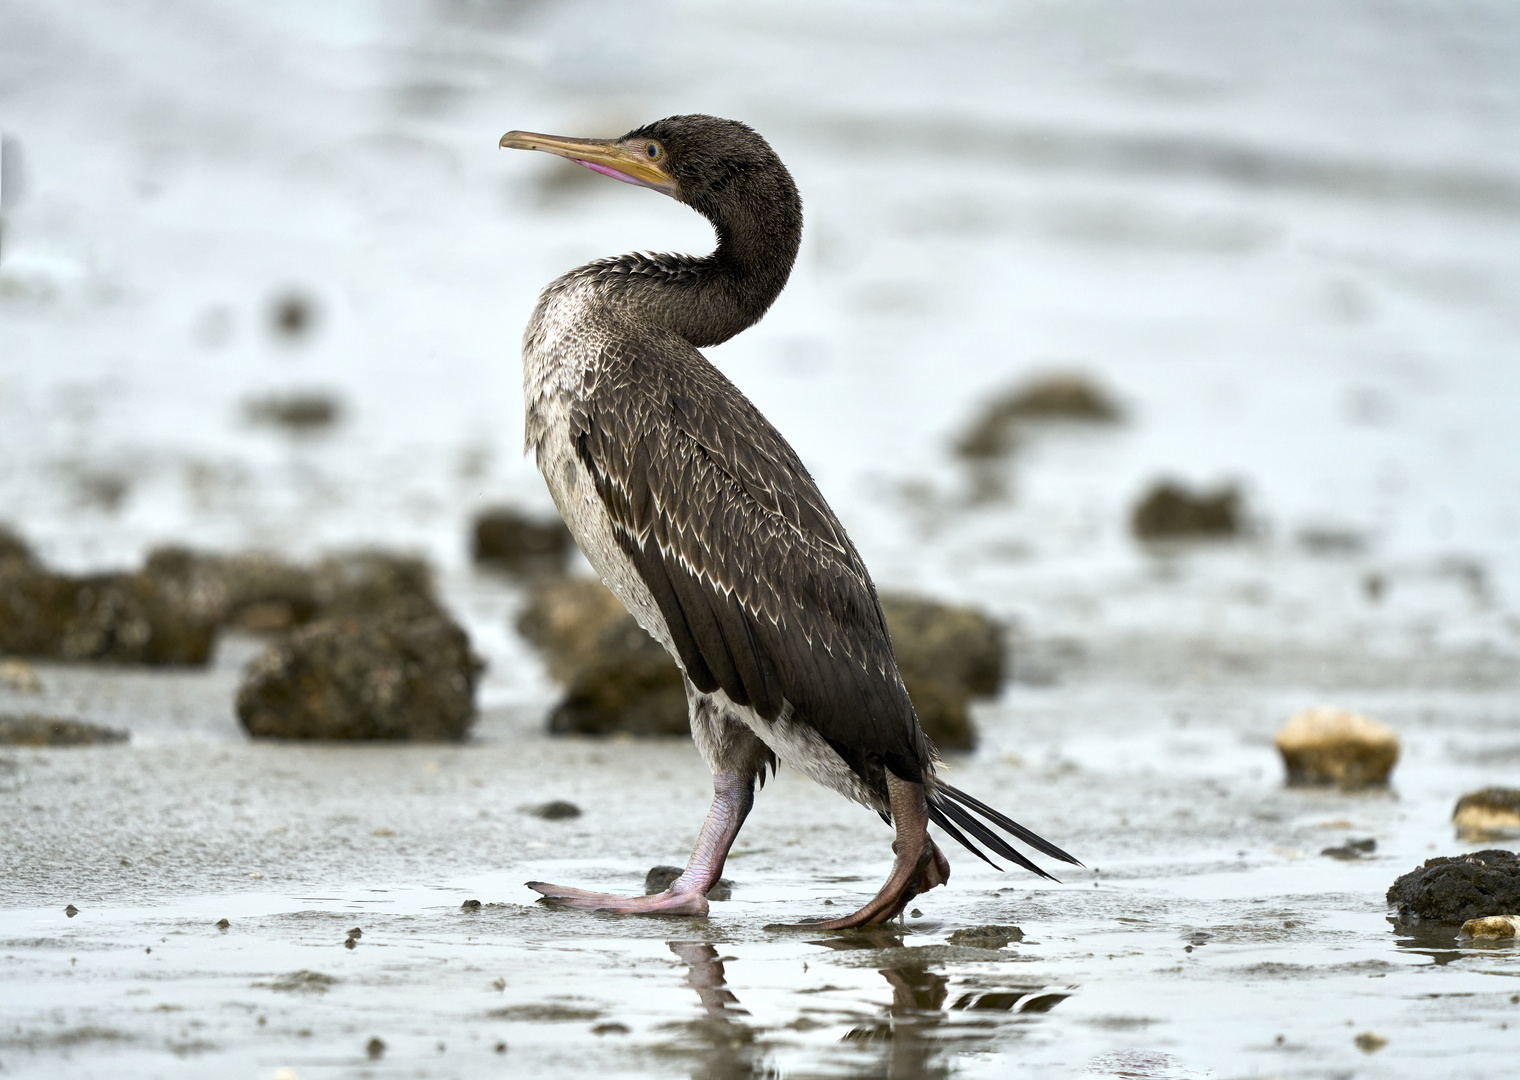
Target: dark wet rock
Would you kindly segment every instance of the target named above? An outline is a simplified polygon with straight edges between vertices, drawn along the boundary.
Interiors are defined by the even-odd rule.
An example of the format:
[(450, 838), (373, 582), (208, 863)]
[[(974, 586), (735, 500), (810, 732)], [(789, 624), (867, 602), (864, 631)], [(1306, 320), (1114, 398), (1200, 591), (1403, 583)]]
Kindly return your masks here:
[(958, 929), (951, 933), (947, 939), (949, 945), (981, 948), (986, 949), (1001, 949), (1009, 944), (1023, 940), (1022, 930), (1016, 925), (983, 925)]
[(1453, 811), (1453, 822), (1461, 836), (1468, 839), (1480, 839), (1485, 836), (1505, 836), (1520, 833), (1520, 789), (1512, 788), (1491, 787), (1463, 795), (1458, 801)]
[(377, 1060), (383, 1057), (386, 1050), (386, 1045), (384, 1041), (378, 1037), (371, 1037), (365, 1045), (366, 1056), (371, 1060)]
[(572, 803), (564, 800), (554, 800), (531, 808), (528, 812), (534, 816), (545, 820), (554, 821), (574, 819), (580, 817), (582, 812), (579, 807)]
[(215, 925), (219, 930), (227, 930), (231, 925), (229, 920), (225, 918), (220, 918)]
[(319, 608), (313, 571), (265, 552), (211, 554), (176, 546), (164, 546), (151, 551), (143, 571), (205, 619), (254, 631), (279, 631), (312, 620)]
[(384, 617), (323, 620), (301, 628), (274, 643), (249, 665), (237, 697), (237, 713), (245, 729), (253, 736), (305, 739), (377, 739), (456, 740), (464, 738), (475, 717), (474, 689), (482, 664), (471, 652), (466, 632), (446, 616), (437, 615), (418, 618)]
[(35, 566), (33, 554), (29, 546), (21, 536), (5, 524), (0, 523), (0, 572), (10, 569), (21, 569)]
[(591, 1032), (597, 1036), (614, 1035), (625, 1035), (630, 1033), (631, 1029), (625, 1024), (618, 1022), (608, 1022), (593, 1026)]
[(95, 661), (165, 665), (202, 665), (209, 659), (216, 626), (147, 574), (62, 575), (13, 561), (0, 568), (0, 653), (72, 661)]
[(0, 745), (41, 746), (76, 746), (127, 742), (130, 736), (128, 732), (82, 721), (32, 714), (12, 714), (0, 713)]
[(977, 738), (968, 708), (972, 699), (997, 695), (1005, 676), (1006, 641), (1002, 625), (974, 608), (941, 603), (909, 595), (888, 593), (880, 597), (902, 677), (925, 732), (940, 750), (971, 750)]
[(333, 427), (341, 417), (342, 409), (339, 399), (328, 391), (308, 390), (275, 394), (249, 399), (243, 403), (243, 413), (248, 422), (260, 426), (275, 427), (294, 434), (313, 434)]
[(1398, 878), (1387, 892), (1386, 899), (1402, 916), (1445, 922), (1460, 922), (1490, 916), (1520, 914), (1520, 859), (1509, 851), (1490, 849), (1462, 856), (1432, 858), (1415, 870)]
[[(646, 895), (651, 895), (665, 891), (684, 871), (682, 867), (662, 864), (654, 867), (646, 874), (644, 886)], [(714, 901), (727, 901), (731, 899), (733, 883), (730, 879), (721, 878), (705, 893), (708, 899)]]
[(482, 906), (481, 902), (477, 899), (470, 899), (465, 901), (461, 905), (461, 910), (468, 912), (477, 912), (481, 910)]
[(66, 917), (71, 918), (75, 917), (80, 911), (71, 902), (64, 910)]
[(359, 616), (382, 616), (390, 618), (422, 618), (443, 614), (435, 594), (432, 570), (426, 560), (419, 556), (369, 549), (338, 553), (323, 558), (314, 569), (313, 586), (318, 606), (318, 617), (325, 619)]
[(1212, 492), (1195, 493), (1169, 480), (1154, 485), (1134, 508), (1131, 518), (1131, 531), (1140, 540), (1202, 539), (1234, 537), (1243, 531), (1241, 497), (1237, 487), (1228, 486)]
[(314, 566), (302, 566), (265, 552), (214, 554), (168, 545), (151, 551), (143, 571), (168, 596), (201, 619), (254, 631), (279, 631), (323, 618), (378, 615), (416, 617), (439, 614), (442, 610), (435, 596), (432, 572), (426, 561), (416, 556), (377, 550), (359, 550), (328, 555)]
[(1330, 707), (1315, 707), (1296, 713), (1276, 735), (1275, 744), (1284, 762), (1290, 784), (1311, 785), (1337, 785), (1349, 789), (1386, 783), (1400, 753), (1400, 744), (1396, 735), (1383, 724), (1355, 713)]
[(1342, 845), (1330, 847), (1321, 850), (1320, 855), (1344, 861), (1355, 861), (1373, 853), (1376, 849), (1376, 840), (1371, 838), (1364, 839), (1349, 839)]
[(1020, 424), (1032, 421), (1051, 421), (1111, 423), (1121, 418), (1121, 411), (1108, 394), (1087, 377), (1077, 373), (1049, 373), (997, 396), (986, 405), (976, 419), (955, 442), (956, 453), (965, 458), (982, 459), (1000, 457), (1012, 451), (1018, 443)]
[(638, 735), (680, 735), (689, 733), (685, 692), (678, 668), (660, 645), (644, 632), (605, 586), (594, 580), (559, 580), (539, 587), (517, 623), (519, 631), (542, 651), (551, 675), (566, 687), (566, 694), (549, 718), (549, 730), (554, 733), (606, 734), (617, 730)]
[[(617, 730), (638, 735), (681, 735), (689, 733), (685, 692), (678, 668), (660, 645), (642, 630), (611, 593), (597, 581), (565, 579), (541, 584), (517, 622), (519, 631), (542, 651), (551, 676), (566, 686), (566, 695), (550, 716), (549, 729), (555, 733), (606, 734)], [(926, 732), (941, 750), (971, 749), (976, 739), (967, 708), (972, 698), (996, 694), (1004, 675), (1004, 640), (1002, 627), (977, 610), (889, 593), (882, 601), (904, 680)]]
[(472, 556), (476, 563), (503, 570), (520, 577), (536, 577), (564, 573), (566, 561), (573, 547), (573, 541), (567, 528), (559, 518), (534, 518), (509, 508), (493, 508), (478, 513), (473, 526)]
[(34, 668), (25, 661), (17, 659), (0, 659), (0, 688), (18, 693), (33, 694), (42, 692), (43, 685)]

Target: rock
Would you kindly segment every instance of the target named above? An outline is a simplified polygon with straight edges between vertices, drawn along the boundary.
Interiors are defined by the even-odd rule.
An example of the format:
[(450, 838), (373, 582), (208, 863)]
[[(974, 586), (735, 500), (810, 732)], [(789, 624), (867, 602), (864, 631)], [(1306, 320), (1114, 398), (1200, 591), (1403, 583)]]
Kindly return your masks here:
[(1368, 838), (1359, 840), (1348, 839), (1343, 845), (1322, 849), (1321, 855), (1345, 861), (1356, 861), (1370, 854), (1376, 850), (1376, 843), (1375, 839)]
[(1131, 528), (1134, 535), (1141, 540), (1160, 540), (1202, 538), (1225, 538), (1238, 535), (1242, 530), (1240, 493), (1235, 486), (1227, 486), (1211, 493), (1193, 493), (1174, 483), (1163, 481), (1153, 486), (1132, 511)]
[[(646, 896), (662, 892), (666, 889), (684, 872), (682, 867), (668, 865), (657, 865), (647, 873), (644, 885)], [(733, 883), (730, 879), (720, 878), (705, 894), (709, 900), (720, 902), (731, 900)]]
[(386, 1043), (378, 1037), (372, 1037), (366, 1044), (365, 1048), (366, 1056), (371, 1060), (378, 1060), (383, 1057), (386, 1050)]
[(1358, 1049), (1365, 1053), (1370, 1054), (1374, 1053), (1386, 1046), (1389, 1040), (1387, 1038), (1370, 1031), (1366, 1031), (1358, 1034), (1355, 1038), (1354, 1043)]
[(975, 745), (975, 732), (968, 710), (973, 698), (996, 696), (1004, 679), (1006, 649), (1003, 626), (977, 610), (889, 592), (880, 596), (900, 671), (924, 731), (939, 750), (971, 750)]
[(290, 291), (274, 298), (270, 308), (270, 327), (279, 335), (293, 339), (300, 338), (311, 332), (317, 322), (318, 314), (316, 302), (310, 297), (300, 291)]
[(32, 714), (12, 714), (0, 713), (0, 745), (43, 746), (75, 746), (127, 742), (130, 736), (128, 732), (100, 725), (75, 720)]
[(1461, 839), (1480, 840), (1485, 837), (1520, 835), (1520, 789), (1492, 787), (1463, 795), (1454, 807), (1453, 822)]
[(1347, 789), (1386, 783), (1400, 752), (1399, 740), (1391, 730), (1374, 720), (1348, 711), (1329, 707), (1316, 707), (1295, 714), (1277, 734), (1275, 744), (1286, 766), (1289, 784), (1337, 784)]
[(0, 524), (0, 572), (10, 569), (20, 569), (35, 566), (31, 549), (21, 536), (4, 524)]
[(601, 582), (582, 580), (557, 580), (538, 588), (517, 623), (519, 631), (543, 652), (551, 676), (566, 686), (566, 695), (550, 715), (549, 730), (554, 733), (606, 734), (616, 730), (639, 735), (681, 735), (689, 733), (685, 692), (679, 669), (662, 647), (643, 631)]
[(414, 618), (442, 613), (435, 595), (430, 566), (419, 557), (376, 550), (361, 550), (332, 554), (313, 567), (299, 566), (268, 553), (253, 552), (222, 555), (169, 546), (151, 551), (144, 572), (169, 596), (204, 620), (251, 630), (278, 631), (319, 619), (352, 616), (395, 615)]
[(955, 443), (956, 452), (964, 458), (981, 459), (1004, 456), (1017, 446), (1019, 424), (1029, 421), (1065, 421), (1111, 423), (1121, 418), (1121, 412), (1109, 396), (1085, 376), (1077, 373), (1049, 373), (996, 397), (986, 405), (978, 417)]
[[(662, 647), (646, 634), (604, 585), (592, 580), (549, 581), (537, 588), (517, 624), (519, 631), (543, 652), (551, 676), (566, 686), (567, 694), (551, 715), (549, 729), (556, 733), (605, 734), (616, 730), (639, 735), (681, 735), (689, 732), (685, 691), (679, 670)], [(976, 741), (967, 706), (973, 697), (995, 695), (1004, 675), (1003, 628), (978, 611), (890, 593), (881, 600), (904, 680), (926, 732), (941, 750), (969, 750)]]
[(43, 685), (34, 668), (23, 660), (6, 659), (0, 661), (0, 686), (15, 692), (31, 694), (43, 692)]
[(54, 574), (30, 564), (12, 561), (0, 570), (0, 653), (72, 661), (103, 661), (121, 663), (201, 665), (209, 659), (216, 625), (147, 574), (109, 574), (78, 577)]
[(177, 592), (183, 603), (212, 621), (254, 631), (277, 631), (308, 622), (316, 616), (319, 607), (313, 570), (290, 563), (270, 553), (252, 552), (223, 555), (198, 552), (178, 546), (164, 546), (150, 552), (143, 571), (168, 590)]
[(319, 618), (329, 619), (356, 616), (383, 616), (389, 618), (422, 618), (444, 614), (434, 592), (432, 570), (424, 558), (370, 549), (338, 553), (322, 559), (314, 569), (313, 584)]
[(950, 934), (947, 941), (950, 945), (992, 949), (1000, 949), (1011, 943), (1023, 941), (1023, 935), (1020, 927), (1012, 925), (984, 925), (958, 929)]
[(578, 818), (582, 813), (579, 807), (572, 803), (564, 800), (554, 800), (532, 808), (528, 812), (536, 817), (549, 821), (567, 820)]
[(1458, 936), (1477, 939), (1513, 939), (1520, 935), (1520, 916), (1506, 915), (1504, 916), (1490, 916), (1467, 920), (1462, 926)]
[(563, 573), (574, 541), (561, 519), (534, 519), (509, 508), (493, 508), (481, 512), (474, 520), (472, 552), (474, 561), (522, 577), (538, 577)]
[(413, 618), (390, 616), (322, 620), (301, 628), (275, 642), (249, 665), (237, 697), (237, 713), (245, 729), (253, 736), (305, 739), (377, 739), (456, 740), (464, 738), (475, 717), (474, 689), (482, 664), (470, 651), (466, 632), (444, 615)]
[(467, 912), (479, 912), (482, 907), (482, 903), (477, 899), (468, 899), (461, 904), (461, 910)]
[(309, 434), (332, 427), (341, 417), (342, 409), (338, 399), (327, 391), (313, 390), (276, 394), (250, 399), (243, 403), (243, 414), (249, 422), (257, 425), (281, 428), (294, 434)]
[(1492, 849), (1455, 857), (1441, 857), (1428, 860), (1419, 868), (1398, 878), (1386, 893), (1389, 906), (1397, 905), (1400, 916), (1448, 922), (1463, 922), (1484, 917), (1520, 913), (1520, 859), (1508, 851)]

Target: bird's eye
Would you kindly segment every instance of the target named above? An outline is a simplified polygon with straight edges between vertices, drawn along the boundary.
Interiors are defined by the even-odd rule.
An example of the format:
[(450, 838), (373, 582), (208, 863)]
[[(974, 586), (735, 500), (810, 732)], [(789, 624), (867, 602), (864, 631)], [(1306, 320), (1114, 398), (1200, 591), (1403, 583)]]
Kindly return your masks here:
[(659, 158), (661, 154), (661, 150), (658, 144), (651, 142), (645, 148), (646, 155), (651, 160), (655, 160)]

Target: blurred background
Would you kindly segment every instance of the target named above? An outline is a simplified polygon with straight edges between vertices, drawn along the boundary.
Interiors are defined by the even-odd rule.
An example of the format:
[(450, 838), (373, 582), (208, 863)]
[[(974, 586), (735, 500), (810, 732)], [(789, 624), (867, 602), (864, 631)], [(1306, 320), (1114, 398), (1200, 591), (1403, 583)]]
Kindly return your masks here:
[[(685, 207), (547, 158), (496, 150), (509, 127), (605, 137), (672, 112), (703, 111), (747, 120), (773, 143), (800, 183), (808, 220), (792, 284), (762, 324), (709, 354), (796, 445), (883, 584), (978, 600), (1036, 635), (1302, 644), (1419, 655), (1446, 648), (1514, 651), (1520, 640), (1520, 136), (1520, 16), (1506, 3), (1327, 3), (683, 4), (453, 2), (48, 4), (11, 0), (0, 39), (5, 204), (0, 251), (0, 513), (59, 569), (125, 568), (165, 541), (221, 551), (257, 547), (302, 557), (356, 543), (414, 549), (457, 578), (468, 566), (469, 520), (487, 504), (553, 513), (539, 476), (521, 454), (520, 334), (539, 287), (578, 262), (631, 249), (708, 251), (711, 230)], [(1235, 487), (1237, 537), (1185, 556), (1134, 541), (1130, 516), (1152, 483), (1168, 477), (1199, 492)], [(1024, 423), (969, 457), (955, 448), (1008, 392), (1051, 372), (1082, 375), (1119, 416), (1107, 424)]]

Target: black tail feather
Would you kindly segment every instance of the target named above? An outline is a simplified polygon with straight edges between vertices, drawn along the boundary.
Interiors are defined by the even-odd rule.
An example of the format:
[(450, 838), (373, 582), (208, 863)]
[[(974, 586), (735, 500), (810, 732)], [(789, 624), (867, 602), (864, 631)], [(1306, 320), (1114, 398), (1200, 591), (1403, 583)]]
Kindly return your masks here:
[(975, 838), (996, 853), (1015, 862), (1039, 876), (1052, 880), (1058, 880), (1045, 871), (985, 825), (964, 808), (952, 802), (947, 801), (941, 804), (940, 809)]
[(983, 852), (968, 840), (951, 822), (941, 809), (936, 804), (928, 803), (927, 810), (929, 818), (952, 838), (972, 853), (987, 863), (995, 869), (1001, 871), (1002, 867), (995, 863)]
[(1042, 869), (995, 832), (975, 814), (1047, 855), (1077, 866), (1083, 865), (1070, 854), (972, 796), (949, 785), (939, 784), (935, 790), (927, 807), (930, 819), (958, 843), (990, 865), (1001, 870), (966, 834), (995, 853), (1009, 859), (1038, 875), (1053, 881), (1060, 881)]
[(975, 811), (989, 821), (1036, 849), (1061, 861), (1078, 866), (1084, 865), (1077, 859), (1059, 847), (1043, 838), (974, 797), (956, 788), (940, 784), (937, 793)]

